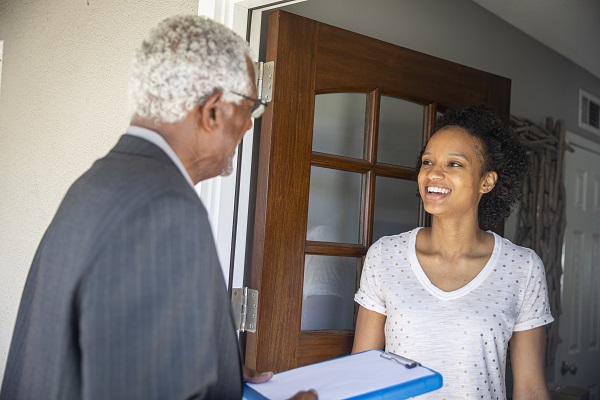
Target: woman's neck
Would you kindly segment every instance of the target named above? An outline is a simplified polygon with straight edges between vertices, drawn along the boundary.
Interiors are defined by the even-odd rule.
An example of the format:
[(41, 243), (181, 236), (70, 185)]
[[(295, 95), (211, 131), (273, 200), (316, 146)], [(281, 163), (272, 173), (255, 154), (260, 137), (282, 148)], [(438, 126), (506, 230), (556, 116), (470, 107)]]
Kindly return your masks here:
[(423, 243), (431, 253), (435, 253), (449, 257), (454, 257), (466, 254), (478, 253), (484, 248), (488, 249), (490, 241), (490, 235), (479, 228), (478, 221), (474, 219), (448, 220), (441, 220), (435, 217), (432, 219), (432, 226), (425, 233)]

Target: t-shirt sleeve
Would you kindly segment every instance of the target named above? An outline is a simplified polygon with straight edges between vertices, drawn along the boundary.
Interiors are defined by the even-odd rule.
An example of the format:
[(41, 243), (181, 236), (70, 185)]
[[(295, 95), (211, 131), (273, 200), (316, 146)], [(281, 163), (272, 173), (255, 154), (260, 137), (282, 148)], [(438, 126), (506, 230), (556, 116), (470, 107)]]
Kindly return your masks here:
[(377, 278), (378, 274), (377, 270), (380, 264), (380, 259), (379, 255), (381, 242), (377, 242), (371, 246), (366, 255), (361, 276), (361, 280), (359, 289), (355, 295), (355, 301), (360, 305), (369, 310), (382, 314), (386, 314), (386, 307), (385, 298), (380, 286)]
[(542, 260), (531, 250), (531, 267), (530, 276), (525, 289), (524, 299), (514, 327), (514, 331), (522, 331), (536, 328), (551, 323), (554, 319), (551, 314), (544, 266)]

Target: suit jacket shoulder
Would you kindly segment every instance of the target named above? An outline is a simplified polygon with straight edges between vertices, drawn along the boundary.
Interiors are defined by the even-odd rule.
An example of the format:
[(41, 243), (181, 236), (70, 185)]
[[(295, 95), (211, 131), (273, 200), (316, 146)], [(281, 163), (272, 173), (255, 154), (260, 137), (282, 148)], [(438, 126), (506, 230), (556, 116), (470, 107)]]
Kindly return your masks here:
[[(224, 284), (205, 208), (196, 194), (167, 155), (154, 144), (126, 134), (105, 157), (99, 160), (71, 186), (39, 246), (30, 270), (20, 307), (0, 398), (74, 398), (173, 398), (202, 397), (216, 393), (223, 398), (241, 397), (241, 373), (238, 347)], [(216, 352), (220, 353), (223, 360), (207, 362)]]

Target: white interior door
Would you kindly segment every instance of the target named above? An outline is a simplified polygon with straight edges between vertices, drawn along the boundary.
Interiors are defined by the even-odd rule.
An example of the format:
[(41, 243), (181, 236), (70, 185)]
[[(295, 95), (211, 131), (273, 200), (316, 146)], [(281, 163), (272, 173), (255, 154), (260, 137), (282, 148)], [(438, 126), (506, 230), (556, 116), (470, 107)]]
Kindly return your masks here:
[(567, 139), (576, 152), (566, 152), (565, 159), (566, 194), (567, 202), (564, 262), (563, 293), (562, 299), (563, 313), (560, 323), (560, 336), (562, 341), (557, 350), (555, 378), (557, 383), (587, 388), (591, 391), (591, 400), (599, 400), (600, 386), (600, 289), (600, 211), (600, 146), (568, 132)]

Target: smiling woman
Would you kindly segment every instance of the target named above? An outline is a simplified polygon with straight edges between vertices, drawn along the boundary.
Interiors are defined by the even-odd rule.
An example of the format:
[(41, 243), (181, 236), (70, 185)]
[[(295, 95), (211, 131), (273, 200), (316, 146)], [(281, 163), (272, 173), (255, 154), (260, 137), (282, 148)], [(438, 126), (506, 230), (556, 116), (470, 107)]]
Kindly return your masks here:
[[(479, 222), (482, 227), (491, 227), (496, 225), (511, 214), (513, 208), (522, 197), (522, 184), (529, 169), (529, 160), (523, 148), (507, 127), (492, 111), (482, 107), (475, 107), (466, 109), (453, 113), (448, 113), (436, 121), (435, 133), (443, 131), (451, 127), (459, 128), (467, 133), (470, 138), (476, 141), (474, 145), (481, 158), (482, 168), (482, 174), (492, 171), (496, 171), (498, 175), (494, 186), (494, 190), (482, 197), (479, 206)], [(420, 173), (423, 163), (423, 153), (417, 164), (417, 173)]]
[(517, 139), (491, 110), (480, 106), (447, 113), (437, 121), (435, 131), (423, 151), (417, 165), (419, 190), (425, 210), (432, 215), (431, 228), (419, 228), (397, 235), (383, 237), (370, 248), (365, 259), (360, 287), (354, 299), (360, 304), (353, 352), (383, 348), (387, 351), (415, 360), (422, 360), (444, 377), (444, 388), (425, 396), (432, 399), (474, 397), (500, 399), (507, 398), (505, 379), (506, 361), (510, 341), (515, 398), (548, 398), (544, 374), (545, 325), (552, 322), (542, 261), (532, 250), (518, 246), (492, 232), (479, 228), (496, 224), (509, 215), (512, 206), (521, 196), (520, 187), (527, 168), (527, 158)]
[(439, 130), (432, 137), (422, 154), (418, 177), (419, 187), (425, 210), (436, 217), (441, 217), (444, 212), (460, 216), (462, 225), (466, 222), (465, 215), (473, 216), (471, 220), (476, 227), (478, 206), (482, 196), (488, 194), (495, 186), (498, 176), (496, 172), (488, 170), (481, 155), (481, 144), (462, 127), (446, 126)]

